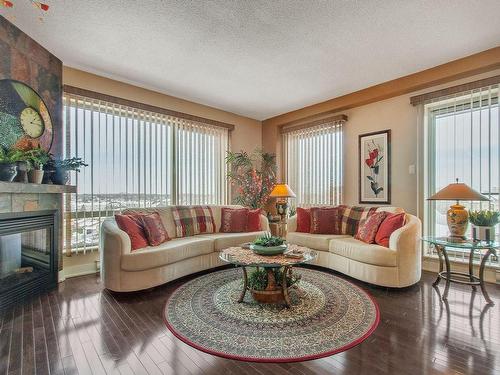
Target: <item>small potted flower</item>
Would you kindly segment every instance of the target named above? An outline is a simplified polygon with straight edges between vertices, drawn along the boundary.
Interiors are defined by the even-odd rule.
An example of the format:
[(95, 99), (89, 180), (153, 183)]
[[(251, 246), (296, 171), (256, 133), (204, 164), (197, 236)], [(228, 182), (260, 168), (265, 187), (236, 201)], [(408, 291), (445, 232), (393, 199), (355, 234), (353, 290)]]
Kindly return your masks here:
[(29, 164), (28, 179), (30, 183), (35, 183), (39, 184), (42, 183), (44, 175), (44, 166), (51, 160), (52, 156), (49, 152), (39, 146), (26, 152), (27, 158)]
[(489, 242), (495, 240), (495, 227), (500, 221), (500, 211), (481, 210), (479, 211), (473, 211), (469, 212), (469, 219), (472, 225), (472, 229), (473, 239), (476, 241), (485, 241)]
[(85, 167), (88, 166), (82, 159), (77, 157), (73, 157), (68, 159), (58, 160), (57, 159), (53, 161), (53, 165), (55, 169), (52, 179), (53, 183), (60, 185), (66, 185), (69, 180), (69, 171), (80, 172), (81, 167)]
[(19, 157), (19, 153), (11, 151), (6, 151), (0, 146), (0, 181), (12, 182), (17, 174), (17, 162)]

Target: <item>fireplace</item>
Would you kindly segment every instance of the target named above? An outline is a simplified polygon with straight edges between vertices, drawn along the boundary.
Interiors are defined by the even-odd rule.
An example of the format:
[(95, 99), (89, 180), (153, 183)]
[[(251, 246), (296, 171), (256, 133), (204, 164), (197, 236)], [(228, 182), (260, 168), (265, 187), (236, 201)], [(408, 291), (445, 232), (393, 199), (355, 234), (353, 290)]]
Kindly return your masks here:
[(57, 285), (58, 261), (58, 219), (57, 210), (48, 210), (47, 211), (17, 212), (0, 214), (0, 309), (5, 307), (17, 301), (21, 301), (27, 297), (52, 289)]

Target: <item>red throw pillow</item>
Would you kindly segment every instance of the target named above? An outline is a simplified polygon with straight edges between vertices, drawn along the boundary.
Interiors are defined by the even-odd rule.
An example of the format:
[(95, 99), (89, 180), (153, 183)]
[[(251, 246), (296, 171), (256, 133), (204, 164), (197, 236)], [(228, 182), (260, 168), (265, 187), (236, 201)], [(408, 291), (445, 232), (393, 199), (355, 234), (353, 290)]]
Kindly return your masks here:
[(376, 212), (361, 221), (358, 227), (357, 233), (354, 238), (362, 241), (369, 244), (375, 243), (375, 237), (379, 228), (381, 224), (387, 216), (387, 212), (382, 211), (380, 212)]
[(143, 228), (141, 223), (139, 219), (139, 215), (129, 215), (115, 214), (115, 219), (119, 228), (127, 233), (130, 238), (131, 242), (131, 251), (146, 247), (148, 246), (148, 242)]
[(384, 221), (381, 223), (379, 228), (375, 237), (375, 242), (380, 245), (385, 247), (389, 247), (389, 240), (392, 233), (396, 230), (404, 226), (405, 220), (405, 215), (404, 211), (403, 213), (394, 214), (388, 213)]
[(167, 233), (161, 220), (160, 215), (156, 212), (152, 213), (143, 215), (140, 218), (147, 240), (150, 246), (157, 246), (164, 242), (168, 241), (170, 239)]
[(340, 234), (340, 230), (341, 208), (337, 207), (314, 207), (310, 209), (311, 215), (311, 220), (310, 233), (317, 234)]
[(225, 233), (232, 233), (245, 232), (247, 228), (249, 209), (247, 208), (221, 208), (221, 225), (220, 232)]
[(252, 210), (249, 210), (248, 213), (247, 221), (246, 232), (255, 232), (260, 231), (262, 230), (261, 225), (260, 217), (261, 213), (261, 209), (256, 209)]
[(311, 211), (312, 210), (303, 208), (297, 207), (296, 216), (297, 214), (297, 227), (296, 232), (310, 233), (311, 223)]

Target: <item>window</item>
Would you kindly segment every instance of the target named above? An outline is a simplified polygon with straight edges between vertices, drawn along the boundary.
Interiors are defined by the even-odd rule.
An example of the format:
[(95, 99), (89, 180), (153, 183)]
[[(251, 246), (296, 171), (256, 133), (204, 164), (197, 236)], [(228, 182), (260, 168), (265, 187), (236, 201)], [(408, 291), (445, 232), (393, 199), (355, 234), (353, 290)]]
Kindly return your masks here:
[(68, 197), (65, 203), (66, 209), (66, 249), (84, 252), (97, 249), (99, 227), (102, 220), (127, 207), (152, 207), (176, 204), (225, 204), (228, 200), (228, 191), (226, 177), (225, 154), (229, 147), (229, 129), (199, 122), (147, 111), (72, 94), (64, 93), (65, 157), (81, 157), (89, 166), (82, 169), (80, 173), (72, 173), (71, 179), (78, 187), (78, 192)]
[[(483, 88), (440, 99), (434, 102), (426, 104), (424, 109), (426, 136), (426, 198), (458, 179), (490, 198), (490, 202), (460, 202), (471, 210), (484, 209), (499, 210), (500, 164), (500, 139), (499, 122), (498, 85), (492, 85)], [(448, 232), (446, 220), (446, 213), (451, 203), (444, 201), (429, 202), (426, 205), (425, 216), (426, 226), (425, 230), (428, 235), (446, 236)], [(455, 256), (456, 260), (466, 259), (466, 255), (460, 253)], [(497, 228), (497, 240), (499, 234)]]
[(305, 128), (295, 129), (283, 128), (282, 140), (284, 160), (284, 173), (285, 179), (291, 188), (296, 194), (296, 205), (305, 207), (316, 205), (336, 205), (342, 202), (342, 178), (343, 174), (342, 165), (342, 127), (345, 120), (336, 119)]

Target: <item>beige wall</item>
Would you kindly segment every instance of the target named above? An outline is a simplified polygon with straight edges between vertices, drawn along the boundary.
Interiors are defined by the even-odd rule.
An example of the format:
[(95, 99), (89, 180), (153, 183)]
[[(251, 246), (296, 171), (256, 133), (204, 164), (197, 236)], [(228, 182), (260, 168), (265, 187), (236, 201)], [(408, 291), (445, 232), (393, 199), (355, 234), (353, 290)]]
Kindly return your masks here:
[(235, 128), (231, 135), (231, 139), (232, 149), (236, 151), (242, 150), (251, 151), (257, 147), (261, 147), (262, 142), (261, 131), (261, 122), (259, 121), (207, 106), (181, 99), (110, 79), (65, 66), (63, 69), (63, 84), (77, 87), (101, 93), (172, 110), (190, 114), (210, 119), (233, 124)]
[[(496, 70), (478, 75), (404, 95), (347, 110), (340, 112), (348, 116), (348, 121), (344, 127), (344, 203), (352, 205), (358, 203), (358, 135), (380, 130), (391, 129), (392, 196), (391, 205), (403, 207), (406, 211), (420, 216), (419, 201), (423, 195), (418, 191), (423, 187), (419, 175), (422, 175), (422, 158), (418, 159), (418, 143), (422, 143), (423, 136), (418, 134), (417, 127), (417, 109), (410, 104), (410, 97), (421, 93), (430, 92), (435, 90), (500, 74), (500, 70)], [(263, 147), (265, 151), (276, 152), (280, 157), (281, 149), (279, 125), (263, 123)], [(409, 174), (409, 165), (415, 165), (416, 174)], [(278, 157), (279, 162), (282, 158)]]
[[(217, 109), (163, 94), (75, 69), (68, 67), (63, 67), (63, 84), (77, 87), (113, 96), (144, 103), (155, 106), (232, 124), (236, 127), (231, 133), (231, 141), (232, 149), (237, 151), (241, 150), (250, 151), (262, 146), (262, 122)], [(64, 257), (63, 261), (65, 276), (70, 277), (95, 272), (97, 261), (99, 257), (98, 252), (85, 255), (75, 255), (71, 257)]]

